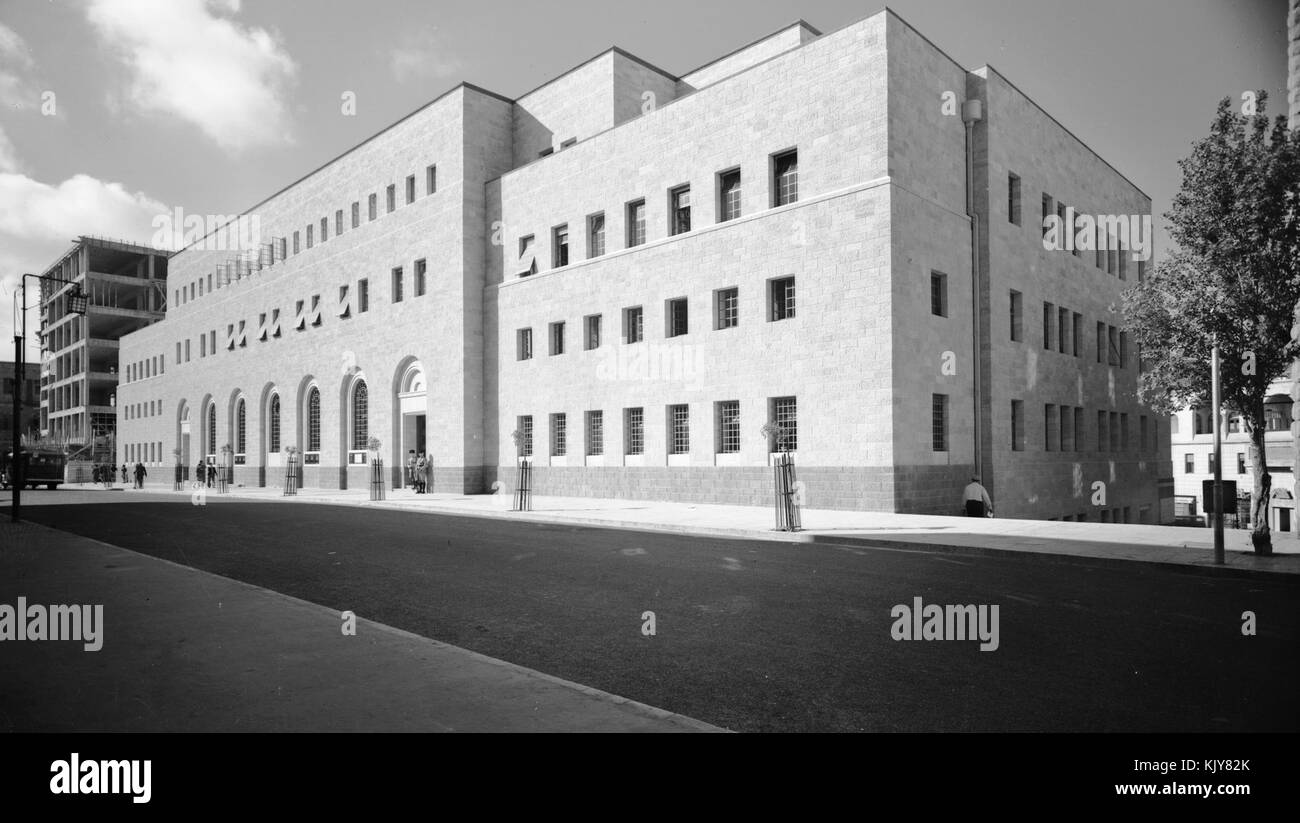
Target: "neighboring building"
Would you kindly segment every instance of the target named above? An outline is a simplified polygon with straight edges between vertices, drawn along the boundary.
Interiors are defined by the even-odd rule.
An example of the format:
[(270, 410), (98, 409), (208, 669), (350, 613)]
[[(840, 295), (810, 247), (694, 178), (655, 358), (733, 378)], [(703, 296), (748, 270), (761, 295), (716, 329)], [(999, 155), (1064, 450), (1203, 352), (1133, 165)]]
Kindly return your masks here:
[[(35, 438), (39, 433), (39, 390), (40, 368), (38, 364), (24, 363), (22, 406), (20, 412), (19, 434)], [(0, 362), (0, 450), (7, 452), (11, 450), (14, 418), (13, 411), (14, 393), (18, 386), (15, 380), (15, 362)]]
[[(123, 339), (123, 362), (167, 362), (122, 384), (121, 405), (147, 410), (122, 421), (119, 462), (216, 461), (229, 445), (236, 483), (279, 485), (286, 448), (302, 452), (306, 486), (362, 487), (372, 436), (398, 484), (408, 449), (431, 451), (436, 491), (470, 493), (513, 483), (518, 433), (539, 493), (760, 504), (771, 502), (773, 441), (758, 432), (771, 419), (788, 427), (807, 506), (954, 514), (977, 463), (1000, 516), (1156, 521), (1163, 478), (1172, 511), (1168, 432), (1135, 398), (1138, 363), (1111, 305), (1145, 270), (1113, 241), (1101, 253), (1046, 250), (1042, 214), (1150, 215), (1150, 199), (990, 67), (966, 71), (889, 10), (824, 36), (801, 21), (681, 77), (613, 48), (514, 100), (464, 83), (248, 210), (262, 235), (233, 255), (228, 231), (210, 235), (172, 257), (168, 318)], [(966, 102), (982, 103), (967, 145)], [(967, 151), (973, 167), (973, 221), (967, 206)]]
[[(1297, 530), (1293, 491), (1295, 484), (1293, 469), (1296, 457), (1295, 442), (1292, 433), (1292, 381), (1288, 378), (1272, 383), (1265, 405), (1265, 453), (1266, 469), (1271, 476), (1270, 527), (1273, 531), (1291, 533)], [(1206, 500), (1203, 494), (1203, 481), (1213, 480), (1213, 435), (1211, 410), (1206, 407), (1181, 411), (1170, 417), (1171, 445), (1175, 475), (1175, 493), (1183, 510), (1190, 498), (1195, 498), (1195, 512), (1205, 523)], [(1253, 487), (1249, 437), (1240, 417), (1227, 416), (1224, 425), (1221, 450), (1221, 476), (1226, 481), (1235, 481), (1238, 498), (1249, 497)], [(1246, 529), (1249, 524), (1249, 508), (1238, 526)], [(1231, 517), (1234, 510), (1233, 502), (1228, 501), (1224, 511)]]
[[(61, 282), (41, 281), (41, 342), (40, 433), (75, 446), (74, 456), (102, 462), (114, 460), (119, 376), (160, 373), (164, 366), (161, 360), (119, 363), (120, 338), (162, 319), (166, 310), (167, 252), (127, 242), (82, 235), (62, 257), (41, 274)], [(84, 316), (68, 312), (66, 296), (70, 285), (77, 283), (88, 298), (88, 311)]]

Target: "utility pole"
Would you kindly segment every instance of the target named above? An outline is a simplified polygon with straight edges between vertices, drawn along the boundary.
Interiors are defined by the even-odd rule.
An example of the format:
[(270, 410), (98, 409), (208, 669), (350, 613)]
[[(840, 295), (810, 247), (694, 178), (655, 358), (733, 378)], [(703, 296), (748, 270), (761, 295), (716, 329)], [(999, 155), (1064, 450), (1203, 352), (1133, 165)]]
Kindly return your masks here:
[(1212, 360), (1211, 364), (1212, 378), (1213, 452), (1214, 460), (1213, 491), (1214, 564), (1222, 566), (1225, 562), (1223, 509), (1223, 493), (1221, 459), (1222, 433), (1220, 358), (1217, 342), (1212, 349)]

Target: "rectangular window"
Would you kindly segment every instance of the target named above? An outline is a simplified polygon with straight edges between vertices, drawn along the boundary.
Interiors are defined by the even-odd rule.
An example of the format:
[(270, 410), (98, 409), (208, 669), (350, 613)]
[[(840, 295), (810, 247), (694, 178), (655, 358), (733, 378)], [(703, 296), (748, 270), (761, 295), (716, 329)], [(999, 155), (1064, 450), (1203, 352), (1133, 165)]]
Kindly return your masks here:
[(184, 342), (184, 358), (186, 362), (189, 362), (191, 358), (191, 351), (190, 340), (186, 339)]
[(931, 311), (934, 316), (948, 317), (947, 275), (939, 272), (932, 271), (930, 276), (931, 290)]
[(305, 241), (307, 249), (311, 249), (314, 244), (313, 240), (314, 226), (309, 224), (306, 228)]
[(176, 363), (178, 364), (182, 362), (182, 346), (180, 340), (176, 344), (175, 364)]
[(1095, 240), (1096, 251), (1095, 254), (1095, 264), (1098, 269), (1104, 270), (1105, 266), (1106, 252), (1105, 236), (1102, 233), (1100, 224), (1096, 227)]
[(1242, 475), (1246, 473), (1246, 457), (1244, 452), (1238, 452), (1236, 457), (1237, 461), (1237, 474)]
[(1058, 450), (1059, 446), (1057, 439), (1059, 435), (1058, 408), (1053, 404), (1045, 404), (1044, 409), (1044, 449), (1049, 452)]
[(1130, 443), (1129, 420), (1127, 413), (1120, 413), (1119, 418), (1119, 426), (1121, 435), (1120, 450), (1126, 453), (1130, 450)]
[(592, 456), (603, 455), (603, 411), (586, 411), (586, 453)]
[(1058, 334), (1058, 352), (1064, 354), (1068, 353), (1070, 336), (1069, 325), (1071, 314), (1069, 310), (1064, 308), (1059, 308), (1057, 328)]
[(796, 314), (795, 289), (795, 277), (786, 277), (770, 280), (769, 299), (770, 307), (769, 316), (772, 321), (776, 321), (794, 318)]
[(779, 437), (774, 434), (769, 445), (770, 451), (797, 451), (798, 443), (797, 399), (793, 397), (778, 397), (771, 400), (770, 418), (779, 429)]
[(1109, 345), (1109, 365), (1115, 366), (1121, 364), (1118, 331), (1114, 326), (1108, 326), (1107, 329)]
[(363, 313), (368, 311), (368, 279), (363, 278), (358, 281), (358, 288), (357, 292), (358, 304), (358, 313)]
[(296, 256), (300, 251), (300, 232), (296, 230), (293, 234), (293, 252)]
[(405, 182), (405, 186), (406, 204), (410, 204), (414, 202), (416, 195), (416, 180), (415, 175), (408, 175)]
[(590, 315), (584, 318), (584, 346), (585, 350), (593, 350), (599, 348), (601, 344), (601, 315)]
[(1096, 431), (1097, 441), (1097, 451), (1104, 452), (1108, 450), (1107, 419), (1107, 413), (1100, 409), (1097, 413), (1097, 427)]
[(1146, 261), (1142, 259), (1138, 259), (1137, 264), (1137, 275), (1138, 283), (1141, 284), (1145, 282), (1145, 267)]
[(948, 452), (948, 394), (932, 394), (932, 449), (937, 452)]
[(389, 184), (386, 189), (386, 209), (389, 214), (394, 211), (396, 207), (396, 195), (395, 184)]
[(527, 360), (533, 358), (532, 331), (531, 327), (517, 330), (517, 360)]
[(1011, 400), (1011, 447), (1013, 451), (1023, 451), (1025, 443), (1024, 416), (1023, 400)]
[(605, 217), (602, 212), (588, 217), (588, 259), (602, 256), (605, 252)]
[(414, 285), (413, 290), (416, 297), (423, 296), (426, 292), (426, 262), (423, 258), (414, 262)]
[(1129, 351), (1128, 332), (1120, 330), (1118, 334), (1119, 343), (1118, 347), (1119, 365), (1122, 368), (1126, 368), (1129, 361)]
[(335, 214), (335, 236), (342, 234), (344, 230), (344, 214), (342, 209), (338, 209)]
[(633, 407), (624, 409), (624, 442), (625, 454), (632, 455), (640, 455), (644, 453), (644, 411), (642, 407)]
[(371, 193), (368, 197), (368, 221), (374, 221), (377, 217), (377, 194)]
[(1106, 324), (1099, 321), (1096, 325), (1096, 363), (1104, 363), (1104, 354), (1107, 345), (1106, 340)]
[(354, 201), (351, 205), (351, 227), (355, 229), (359, 227), (360, 219), (360, 205), (358, 201)]
[(391, 274), (391, 291), (392, 297), (391, 299), (393, 303), (400, 303), (403, 299), (403, 271), (402, 267), (397, 267), (392, 269)]
[(1019, 177), (1013, 173), (1009, 173), (1008, 178), (1008, 218), (1010, 223), (1017, 225), (1021, 225), (1021, 214), (1020, 210), (1021, 196), (1021, 182)]
[(322, 243), (326, 242), (328, 238), (329, 223), (327, 216), (320, 219), (320, 239)]
[(639, 200), (628, 204), (626, 208), (627, 218), (627, 227), (626, 246), (630, 248), (646, 243), (645, 204), (644, 200)]
[(1082, 343), (1081, 339), (1083, 325), (1081, 313), (1076, 312), (1072, 314), (1072, 322), (1071, 326), (1072, 334), (1072, 354), (1076, 357), (1081, 357)]
[(1059, 428), (1059, 447), (1061, 451), (1072, 451), (1076, 449), (1072, 436), (1072, 419), (1071, 408), (1067, 406), (1058, 406)]
[(685, 404), (667, 406), (668, 436), (668, 450), (670, 454), (686, 454), (690, 453), (689, 406)]
[(688, 306), (686, 298), (668, 299), (666, 306), (666, 318), (667, 324), (666, 337), (674, 337), (688, 334)]
[(1117, 245), (1118, 247), (1117, 252), (1118, 274), (1119, 279), (1123, 281), (1127, 279), (1127, 269), (1128, 257), (1127, 250), (1121, 240)]
[(431, 165), (426, 168), (426, 195), (430, 195), (435, 193), (437, 189), (437, 169), (436, 165)]
[(552, 356), (564, 354), (564, 339), (565, 325), (564, 321), (558, 321), (550, 324), (549, 329), (549, 339), (550, 343), (549, 354)]
[(1113, 452), (1119, 451), (1121, 431), (1120, 433), (1119, 416), (1117, 412), (1109, 412), (1109, 433), (1110, 451)]
[(740, 449), (740, 416), (738, 400), (716, 402), (716, 411), (717, 453), (737, 453)]
[(518, 417), (517, 431), (520, 435), (520, 442), (521, 455), (525, 457), (529, 457), (533, 455), (533, 420), (531, 414)]
[(1052, 350), (1054, 341), (1053, 328), (1053, 323), (1055, 315), (1055, 309), (1053, 304), (1049, 302), (1043, 302), (1043, 309), (1042, 333), (1043, 341), (1043, 348), (1048, 351)]
[(1084, 409), (1076, 407), (1073, 411), (1073, 445), (1075, 451), (1081, 451), (1085, 449), (1084, 419)]
[(719, 222), (725, 222), (737, 218), (741, 215), (741, 178), (740, 169), (722, 173), (718, 176), (719, 204)]
[(644, 340), (643, 319), (643, 310), (641, 306), (626, 308), (624, 312), (624, 339), (627, 344), (636, 343)]
[(1071, 236), (1070, 242), (1073, 246), (1072, 253), (1074, 257), (1081, 257), (1083, 251), (1079, 246), (1079, 235), (1083, 219), (1083, 215), (1075, 213), (1073, 219), (1073, 223), (1070, 228)]
[(552, 231), (553, 251), (553, 268), (560, 268), (569, 265), (569, 255), (568, 232), (567, 224), (555, 227)]
[(1150, 449), (1149, 430), (1149, 425), (1147, 415), (1139, 415), (1139, 448), (1142, 453), (1146, 453)]
[(670, 235), (687, 234), (691, 229), (690, 186), (684, 185), (671, 190), (670, 195)]
[(207, 351), (207, 335), (201, 335), (200, 340), (200, 357), (206, 357)]
[(798, 161), (796, 149), (774, 156), (772, 165), (773, 171), (772, 189), (773, 193), (773, 206), (779, 207), (797, 202), (798, 198)]
[(1023, 295), (1018, 291), (1010, 290), (1010, 340), (1018, 342), (1023, 340)]
[(565, 456), (567, 452), (567, 418), (565, 413), (554, 413), (550, 415), (551, 456)]
[(714, 291), (715, 319), (715, 329), (725, 329), (734, 327), (738, 325), (738, 287), (732, 287)]
[(1048, 231), (1048, 217), (1054, 213), (1054, 202), (1052, 197), (1046, 193), (1042, 193), (1042, 227), (1043, 237), (1046, 238)]

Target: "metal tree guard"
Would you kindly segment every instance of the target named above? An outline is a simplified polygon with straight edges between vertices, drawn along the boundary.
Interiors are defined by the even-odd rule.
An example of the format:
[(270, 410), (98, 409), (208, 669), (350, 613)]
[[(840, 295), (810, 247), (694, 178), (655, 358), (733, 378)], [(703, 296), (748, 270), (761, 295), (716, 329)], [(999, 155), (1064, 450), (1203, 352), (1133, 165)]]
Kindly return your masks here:
[(788, 434), (786, 428), (780, 424), (768, 423), (761, 428), (760, 433), (765, 438), (775, 438), (780, 453), (773, 465), (774, 477), (775, 529), (782, 531), (801, 531), (801, 520), (800, 507), (797, 497), (797, 482), (794, 461), (788, 449)]
[(521, 431), (517, 430), (511, 434), (517, 448), (517, 480), (514, 497), (513, 511), (531, 511), (531, 478), (532, 470), (531, 461), (523, 454), (524, 436)]
[(221, 448), (221, 455), (217, 473), (218, 479), (218, 493), (225, 494), (229, 492), (230, 476), (233, 472), (233, 467), (231, 461), (233, 452), (232, 447), (228, 444), (224, 444)]
[(383, 471), (383, 462), (379, 455), (381, 443), (377, 437), (371, 437), (367, 443), (372, 454), (371, 460), (370, 501), (385, 501), (385, 485)]
[(296, 447), (288, 447), (285, 449), (286, 455), (286, 470), (283, 489), (283, 496), (296, 496), (298, 483), (297, 465), (297, 451)]

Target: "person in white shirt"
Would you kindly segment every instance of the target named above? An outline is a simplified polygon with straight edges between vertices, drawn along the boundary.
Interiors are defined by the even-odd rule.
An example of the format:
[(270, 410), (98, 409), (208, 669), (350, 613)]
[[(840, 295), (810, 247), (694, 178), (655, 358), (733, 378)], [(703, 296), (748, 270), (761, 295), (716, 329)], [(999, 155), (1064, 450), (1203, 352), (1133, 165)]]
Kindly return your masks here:
[(987, 491), (980, 482), (980, 477), (976, 475), (971, 477), (971, 481), (965, 488), (963, 494), (966, 516), (977, 517), (988, 517), (992, 516), (993, 507)]

